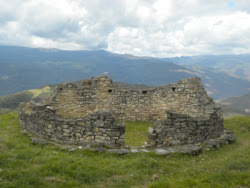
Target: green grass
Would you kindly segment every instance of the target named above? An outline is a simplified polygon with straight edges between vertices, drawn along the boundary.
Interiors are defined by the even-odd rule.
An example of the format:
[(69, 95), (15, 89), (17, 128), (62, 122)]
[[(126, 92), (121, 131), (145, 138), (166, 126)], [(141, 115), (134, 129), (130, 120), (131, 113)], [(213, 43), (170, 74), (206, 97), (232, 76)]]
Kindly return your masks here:
[(126, 122), (125, 142), (126, 145), (131, 146), (140, 146), (145, 142), (147, 141), (147, 135), (148, 127), (152, 127), (155, 125), (145, 122)]
[[(209, 151), (205, 151), (199, 156), (176, 155), (166, 156), (159, 156), (155, 154), (147, 153), (143, 153), (123, 155), (104, 153), (100, 154), (92, 151), (85, 150), (70, 152), (64, 151), (53, 145), (32, 145), (29, 141), (28, 137), (20, 133), (17, 120), (18, 116), (16, 112), (0, 115), (0, 187), (16, 187), (20, 188), (25, 187), (49, 187), (64, 187), (62, 188), (74, 187), (165, 187), (177, 188), (182, 187), (209, 187), (214, 188), (242, 187), (250, 187), (250, 159), (249, 161), (250, 152), (249, 141), (250, 117), (237, 117), (225, 120), (225, 126), (234, 131), (237, 137), (236, 143), (225, 146), (217, 150)], [(129, 144), (134, 140), (128, 136), (141, 135), (146, 128), (134, 128), (132, 123), (129, 123), (127, 129), (129, 131), (135, 132), (139, 129), (139, 133), (126, 133), (126, 140)], [(159, 175), (159, 179), (153, 181), (151, 177), (155, 174)], [(144, 139), (139, 138), (138, 144), (146, 138), (144, 133)]]

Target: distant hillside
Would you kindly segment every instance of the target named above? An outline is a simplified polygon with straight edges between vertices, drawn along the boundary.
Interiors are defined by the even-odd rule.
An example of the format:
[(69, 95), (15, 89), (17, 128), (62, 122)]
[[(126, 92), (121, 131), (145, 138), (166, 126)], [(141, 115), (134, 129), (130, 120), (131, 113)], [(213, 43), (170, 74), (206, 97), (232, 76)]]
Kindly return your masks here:
[(246, 115), (250, 116), (250, 93), (245, 95), (240, 96), (236, 96), (223, 99), (218, 100), (215, 102), (221, 106), (223, 110), (225, 115), (227, 116), (236, 115)]
[(250, 93), (245, 95), (240, 96), (236, 96), (223, 99), (217, 100), (218, 103), (224, 105), (231, 107), (235, 109), (243, 111), (250, 114)]
[(200, 68), (186, 67), (148, 57), (138, 57), (130, 55), (122, 55), (111, 53), (104, 51), (65, 51), (54, 49), (26, 48), (22, 47), (0, 46), (0, 95), (6, 95), (50, 84), (56, 84), (64, 82), (75, 81), (94, 76), (98, 76), (106, 72), (116, 81), (156, 86), (157, 85), (164, 85), (176, 82), (181, 79), (197, 76), (201, 77), (203, 83), (210, 96), (217, 99), (237, 95), (245, 94), (249, 92), (250, 85), (249, 81), (227, 75), (209, 68)]
[(49, 85), (42, 87), (43, 88), (29, 90), (13, 94), (5, 96), (0, 96), (0, 113), (8, 112), (13, 110), (17, 108), (19, 106), (20, 102), (27, 102), (31, 100), (33, 100), (37, 102), (39, 102), (49, 97), (52, 92), (54, 88), (54, 86), (48, 86)]
[(162, 58), (161, 60), (167, 61), (168, 62), (172, 62), (179, 65), (187, 65), (191, 66), (195, 65), (212, 68), (218, 71), (222, 71), (229, 74), (234, 76), (239, 77), (250, 80), (250, 54), (243, 54), (239, 55), (215, 55), (195, 56), (189, 56), (170, 58)]

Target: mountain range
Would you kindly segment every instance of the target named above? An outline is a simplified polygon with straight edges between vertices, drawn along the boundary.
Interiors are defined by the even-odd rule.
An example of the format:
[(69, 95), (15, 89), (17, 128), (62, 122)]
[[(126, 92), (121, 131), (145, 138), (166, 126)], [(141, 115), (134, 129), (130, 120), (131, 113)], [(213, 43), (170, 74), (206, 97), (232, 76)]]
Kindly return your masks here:
[[(182, 65), (180, 60), (177, 58), (162, 59), (149, 57), (141, 57), (125, 54), (126, 55), (111, 53), (103, 50), (93, 51), (79, 50), (81, 51), (67, 51), (55, 49), (33, 48), (10, 46), (0, 46), (0, 95), (7, 95), (30, 89), (36, 88), (50, 84), (56, 84), (64, 82), (75, 81), (94, 76), (98, 76), (103, 74), (107, 74), (112, 77), (115, 81), (132, 83), (133, 84), (142, 84), (154, 86), (159, 85), (163, 85), (176, 82), (181, 79), (197, 76), (200, 77), (209, 95), (216, 99), (219, 99), (232, 96), (246, 94), (250, 92), (250, 81), (241, 77), (230, 74), (230, 72), (222, 72), (212, 67), (198, 65), (186, 66)], [(244, 62), (249, 62), (247, 57)]]
[(240, 54), (238, 55), (213, 55), (193, 56), (188, 56), (169, 58), (161, 58), (161, 60), (168, 62), (172, 62), (179, 65), (192, 66), (199, 66), (208, 68), (212, 68), (219, 71), (224, 72), (236, 77), (250, 80), (250, 54)]

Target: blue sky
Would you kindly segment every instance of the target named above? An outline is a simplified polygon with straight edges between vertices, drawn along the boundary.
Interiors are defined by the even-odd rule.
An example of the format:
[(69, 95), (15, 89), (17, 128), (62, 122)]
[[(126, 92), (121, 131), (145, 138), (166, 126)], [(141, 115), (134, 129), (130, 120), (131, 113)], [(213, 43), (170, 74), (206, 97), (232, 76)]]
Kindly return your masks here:
[(233, 8), (235, 4), (233, 1), (229, 1), (231, 2), (228, 2), (228, 6), (231, 8)]
[(127, 53), (142, 56), (169, 57), (178, 56), (212, 54), (233, 54), (250, 53), (250, 0), (244, 0), (231, 1), (221, 0), (110, 0), (20, 0), (12, 0), (10, 1), (0, 0), (0, 45), (14, 45), (34, 47), (56, 48), (68, 50), (77, 50), (79, 49), (90, 50), (102, 49), (118, 53)]

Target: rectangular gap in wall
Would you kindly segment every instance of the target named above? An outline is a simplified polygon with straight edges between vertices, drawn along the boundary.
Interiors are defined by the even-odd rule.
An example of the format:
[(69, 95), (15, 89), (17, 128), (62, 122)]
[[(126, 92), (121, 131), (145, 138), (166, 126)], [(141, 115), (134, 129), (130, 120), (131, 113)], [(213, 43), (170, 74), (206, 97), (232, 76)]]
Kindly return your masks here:
[(145, 90), (142, 91), (143, 94), (147, 94), (147, 91)]

